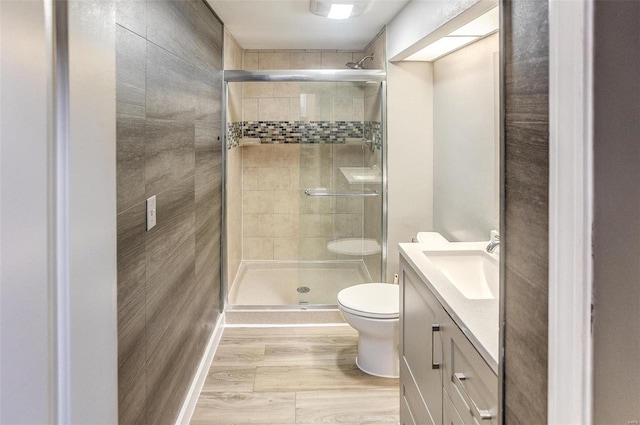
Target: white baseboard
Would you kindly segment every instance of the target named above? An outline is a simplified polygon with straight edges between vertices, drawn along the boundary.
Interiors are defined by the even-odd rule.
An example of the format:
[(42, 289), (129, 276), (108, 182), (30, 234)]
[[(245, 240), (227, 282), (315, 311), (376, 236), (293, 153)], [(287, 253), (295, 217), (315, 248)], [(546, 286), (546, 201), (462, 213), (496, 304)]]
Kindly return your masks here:
[(176, 421), (176, 425), (189, 425), (193, 414), (201, 391), (204, 385), (206, 378), (220, 341), (225, 327), (225, 313), (222, 312), (217, 321), (197, 370), (190, 387)]

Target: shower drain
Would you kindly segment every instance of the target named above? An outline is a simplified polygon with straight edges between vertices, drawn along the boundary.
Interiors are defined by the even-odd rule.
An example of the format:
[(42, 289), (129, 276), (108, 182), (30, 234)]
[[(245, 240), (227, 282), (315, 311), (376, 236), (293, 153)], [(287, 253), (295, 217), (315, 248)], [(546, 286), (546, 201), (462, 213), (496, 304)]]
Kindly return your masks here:
[(297, 292), (302, 293), (308, 293), (310, 292), (310, 288), (305, 286), (302, 286), (297, 288)]

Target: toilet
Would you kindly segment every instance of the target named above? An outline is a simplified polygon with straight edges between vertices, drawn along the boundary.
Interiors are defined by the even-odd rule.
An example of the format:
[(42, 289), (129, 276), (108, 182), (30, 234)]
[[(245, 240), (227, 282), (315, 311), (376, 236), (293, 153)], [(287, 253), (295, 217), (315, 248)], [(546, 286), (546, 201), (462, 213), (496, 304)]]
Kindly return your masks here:
[(398, 340), (399, 334), (399, 286), (394, 284), (380, 283), (368, 283), (351, 286), (340, 291), (337, 296), (339, 309), (346, 322), (359, 332), (357, 363), (359, 369), (368, 374), (381, 377), (392, 378), (397, 378), (399, 374)]

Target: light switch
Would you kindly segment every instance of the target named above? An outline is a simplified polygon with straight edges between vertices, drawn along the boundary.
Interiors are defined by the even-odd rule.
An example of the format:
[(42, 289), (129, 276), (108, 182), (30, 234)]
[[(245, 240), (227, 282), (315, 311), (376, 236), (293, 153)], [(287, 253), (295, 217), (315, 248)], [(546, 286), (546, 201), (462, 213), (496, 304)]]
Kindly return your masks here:
[(155, 195), (147, 199), (146, 204), (146, 230), (148, 231), (153, 228), (156, 224), (157, 218), (156, 201), (156, 197)]

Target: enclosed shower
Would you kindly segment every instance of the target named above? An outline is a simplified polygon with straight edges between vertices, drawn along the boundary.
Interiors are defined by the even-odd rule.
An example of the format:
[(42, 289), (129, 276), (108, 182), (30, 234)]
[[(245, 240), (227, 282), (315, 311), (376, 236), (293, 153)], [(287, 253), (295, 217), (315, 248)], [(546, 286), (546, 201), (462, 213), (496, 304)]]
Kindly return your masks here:
[(381, 281), (385, 271), (385, 131), (384, 126), (385, 72), (376, 70), (306, 70), (302, 71), (225, 71), (226, 120), (225, 201), (224, 275), (226, 279), (224, 302), (227, 310), (269, 309), (276, 310), (331, 309), (336, 307), (336, 295), (343, 288), (360, 283)]

